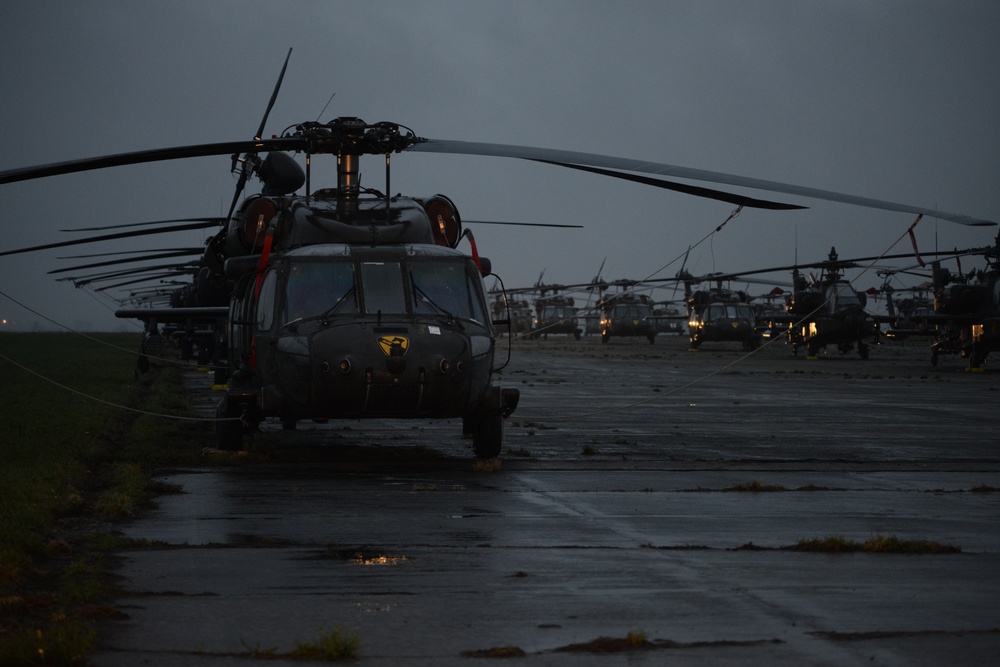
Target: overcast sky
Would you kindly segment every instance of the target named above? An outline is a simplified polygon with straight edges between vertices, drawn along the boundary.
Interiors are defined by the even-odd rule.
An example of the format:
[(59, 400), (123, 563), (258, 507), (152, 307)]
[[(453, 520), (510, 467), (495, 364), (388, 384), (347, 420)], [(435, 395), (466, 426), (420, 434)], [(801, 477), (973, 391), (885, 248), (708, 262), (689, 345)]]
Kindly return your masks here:
[[(697, 1), (310, 2), (62, 2), (10, 0), (0, 5), (0, 71), (4, 87), (0, 113), (0, 169), (151, 148), (250, 138), (258, 125), (288, 48), (294, 49), (266, 134), (318, 116), (332, 93), (337, 93), (321, 120), (342, 116), (399, 122), (424, 137), (530, 145), (644, 159), (793, 183), (1000, 220), (1000, 132), (997, 128), (1000, 4), (994, 1)], [(604, 260), (604, 279), (674, 275), (681, 255), (725, 220), (734, 207), (592, 175), (509, 159), (403, 154), (393, 160), (392, 191), (412, 195), (447, 194), (467, 219), (584, 224), (582, 231), (475, 226), (478, 246), (510, 288), (531, 285), (544, 269), (546, 282), (588, 282)], [(4, 249), (72, 238), (58, 229), (224, 214), (234, 191), (228, 156), (113, 169), (0, 186)], [(811, 206), (803, 212), (746, 211), (690, 254), (687, 267), (695, 273), (748, 270), (824, 259), (833, 245), (842, 257), (878, 255), (904, 234), (914, 215), (749, 192)], [(120, 327), (108, 304), (45, 273), (71, 264), (60, 256), (202, 244), (208, 233), (195, 232), (113, 245), (93, 245), (1, 258), (0, 290), (70, 328), (105, 329)], [(916, 229), (921, 250), (992, 244), (997, 231), (925, 219)], [(0, 315), (28, 329), (40, 318), (0, 296)], [(382, 190), (385, 181), (380, 158), (362, 161), (362, 184)], [(879, 283), (873, 275), (859, 280), (860, 289)], [(333, 175), (323, 162), (313, 180)]]

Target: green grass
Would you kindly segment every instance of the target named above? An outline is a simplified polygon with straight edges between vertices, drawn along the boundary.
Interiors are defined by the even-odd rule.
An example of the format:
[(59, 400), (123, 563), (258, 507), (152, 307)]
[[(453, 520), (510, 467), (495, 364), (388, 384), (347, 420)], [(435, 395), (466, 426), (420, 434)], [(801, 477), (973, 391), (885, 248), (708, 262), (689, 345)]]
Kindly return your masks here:
[(339, 626), (335, 626), (334, 628), (326, 632), (317, 640), (309, 642), (295, 642), (295, 647), (289, 655), (294, 658), (309, 660), (323, 660), (330, 661), (351, 660), (358, 657), (360, 649), (360, 639), (357, 634), (345, 631)]
[(790, 549), (798, 551), (833, 553), (851, 552), (913, 554), (949, 554), (962, 552), (960, 547), (944, 544), (929, 540), (902, 540), (894, 536), (875, 535), (862, 542), (848, 539), (842, 536), (829, 536), (821, 538), (801, 539)]
[(205, 426), (145, 416), (114, 406), (125, 405), (168, 414), (186, 414), (187, 402), (176, 378), (179, 370), (168, 366), (138, 378), (134, 374), (138, 334), (101, 334), (96, 337), (117, 347), (113, 347), (73, 334), (59, 333), (0, 333), (0, 415), (5, 423), (0, 431), (0, 450), (4, 457), (0, 478), (0, 664), (82, 664), (93, 647), (95, 609), (108, 593), (105, 541), (91, 539), (72, 528), (91, 516), (107, 520), (129, 517), (151, 504), (154, 496), (167, 490), (150, 482), (150, 466), (195, 457), (198, 446), (163, 448), (164, 441), (185, 442), (184, 435)]

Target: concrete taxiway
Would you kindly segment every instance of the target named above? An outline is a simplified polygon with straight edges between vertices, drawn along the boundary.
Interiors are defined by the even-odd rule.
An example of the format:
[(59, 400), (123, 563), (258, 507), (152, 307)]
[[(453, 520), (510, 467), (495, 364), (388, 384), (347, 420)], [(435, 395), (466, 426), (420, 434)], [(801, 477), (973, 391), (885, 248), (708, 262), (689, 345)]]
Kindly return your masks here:
[[(288, 656), (298, 642), (316, 642), (337, 628), (360, 639), (360, 665), (470, 665), (491, 656), (518, 654), (517, 664), (560, 665), (658, 664), (893, 665), (989, 664), (1000, 651), (1000, 459), (996, 426), (1000, 372), (967, 373), (962, 359), (946, 358), (933, 368), (925, 345), (889, 343), (873, 350), (869, 360), (832, 353), (817, 360), (792, 357), (787, 347), (776, 344), (747, 359), (737, 346), (710, 344), (690, 353), (685, 339), (659, 337), (653, 346), (643, 339), (518, 341), (502, 382), (522, 389), (521, 404), (507, 425), (507, 440), (498, 466), (477, 466), (456, 422), (360, 422), (305, 424), (291, 434), (267, 423), (255, 444), (263, 453), (230, 463), (168, 472), (163, 480), (182, 486), (184, 493), (161, 497), (158, 508), (120, 530), (156, 545), (121, 552), (119, 607), (129, 618), (102, 623), (96, 665), (230, 665), (266, 656), (269, 664), (302, 664)], [(862, 543), (876, 537), (956, 548), (948, 553), (811, 552), (793, 549), (802, 540), (836, 538)]]

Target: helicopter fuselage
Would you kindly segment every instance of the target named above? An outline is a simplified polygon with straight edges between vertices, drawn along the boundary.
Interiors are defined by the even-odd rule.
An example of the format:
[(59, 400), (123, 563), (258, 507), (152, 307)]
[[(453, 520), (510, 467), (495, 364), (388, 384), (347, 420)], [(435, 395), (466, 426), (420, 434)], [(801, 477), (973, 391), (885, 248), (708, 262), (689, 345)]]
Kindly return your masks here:
[[(236, 391), (259, 391), (257, 407), (262, 416), (280, 416), (283, 420), (382, 417), (452, 418), (487, 410), (491, 399), (498, 404), (499, 398), (489, 391), (494, 354), (494, 336), (481, 285), (470, 258), (451, 248), (414, 244), (383, 247), (357, 246), (346, 244), (315, 244), (284, 253), (270, 261), (254, 298), (255, 281), (248, 279), (239, 286), (230, 319), (234, 338), (244, 342), (231, 347), (230, 367), (243, 369)], [(257, 298), (252, 319), (247, 300)]]

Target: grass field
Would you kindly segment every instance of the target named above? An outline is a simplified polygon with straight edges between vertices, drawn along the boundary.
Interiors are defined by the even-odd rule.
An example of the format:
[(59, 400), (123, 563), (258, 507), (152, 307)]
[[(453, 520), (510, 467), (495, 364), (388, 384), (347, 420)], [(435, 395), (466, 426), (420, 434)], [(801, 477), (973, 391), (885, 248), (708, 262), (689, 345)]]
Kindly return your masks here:
[(108, 595), (106, 554), (115, 541), (106, 539), (108, 522), (130, 517), (165, 490), (151, 483), (149, 473), (157, 465), (190, 460), (200, 449), (209, 430), (203, 425), (139, 413), (189, 415), (188, 401), (181, 385), (178, 365), (156, 362), (152, 373), (136, 375), (137, 334), (99, 334), (93, 339), (70, 333), (2, 333), (0, 337), (0, 563), (0, 664), (82, 664), (93, 647), (95, 621), (115, 611), (101, 606)]

